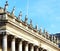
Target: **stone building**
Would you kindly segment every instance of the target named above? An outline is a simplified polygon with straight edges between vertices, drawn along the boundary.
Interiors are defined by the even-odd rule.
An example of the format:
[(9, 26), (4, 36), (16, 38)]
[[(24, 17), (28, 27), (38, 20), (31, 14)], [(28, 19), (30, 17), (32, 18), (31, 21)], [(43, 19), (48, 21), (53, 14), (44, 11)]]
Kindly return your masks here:
[(56, 34), (53, 35), (56, 36), (58, 39), (58, 45), (60, 49), (60, 33), (56, 33)]
[(7, 11), (8, 2), (6, 1), (5, 7), (4, 8), (0, 7), (0, 51), (60, 51), (60, 48), (58, 46), (58, 41), (57, 37), (54, 36), (49, 34), (48, 31), (47, 33), (45, 29), (42, 33), (42, 30), (40, 30), (42, 29), (38, 30), (38, 26), (37, 25), (34, 27), (33, 28), (32, 21), (31, 19), (29, 24), (27, 23), (28, 19), (26, 15), (25, 17), (25, 20), (23, 21), (22, 19), (21, 21), (22, 13), (21, 11), (19, 15), (17, 18), (14, 14), (14, 12), (15, 8), (14, 7), (11, 13)]

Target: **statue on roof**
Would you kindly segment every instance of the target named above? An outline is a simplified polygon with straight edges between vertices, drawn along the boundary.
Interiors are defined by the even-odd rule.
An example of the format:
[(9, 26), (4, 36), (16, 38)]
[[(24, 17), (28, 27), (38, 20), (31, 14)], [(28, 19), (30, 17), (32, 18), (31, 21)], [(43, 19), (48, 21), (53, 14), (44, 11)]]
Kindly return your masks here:
[(52, 36), (52, 43), (53, 41), (53, 34)]
[(30, 24), (32, 24), (32, 20), (30, 18)]
[(27, 15), (25, 15), (25, 23), (27, 23), (28, 17), (27, 19)]
[(8, 1), (6, 1), (4, 8), (4, 12), (6, 12), (8, 5)]
[(32, 28), (32, 20), (30, 18), (30, 25)]
[(15, 6), (14, 6), (11, 13), (13, 15), (15, 10)]
[(57, 41), (59, 41), (57, 36), (56, 39), (56, 44), (60, 43)]
[(46, 32), (45, 28), (43, 31), (44, 35)]
[(38, 30), (38, 25), (37, 26), (36, 24), (35, 29)]
[(50, 36), (48, 32), (47, 31), (45, 35), (48, 40)]
[(42, 28), (40, 28), (39, 32), (41, 35), (42, 31)]
[(56, 43), (56, 36), (52, 37), (54, 38), (54, 42)]
[(22, 16), (22, 11), (20, 11), (18, 18), (20, 21)]

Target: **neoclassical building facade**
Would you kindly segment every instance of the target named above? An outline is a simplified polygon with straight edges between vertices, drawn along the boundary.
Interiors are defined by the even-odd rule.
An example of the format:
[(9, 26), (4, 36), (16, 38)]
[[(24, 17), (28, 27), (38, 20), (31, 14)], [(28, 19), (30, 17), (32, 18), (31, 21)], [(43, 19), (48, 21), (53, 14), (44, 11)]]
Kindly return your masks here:
[(6, 1), (5, 7), (4, 8), (0, 7), (0, 51), (60, 51), (60, 48), (58, 46), (58, 38), (55, 36), (51, 35), (47, 32), (44, 30), (43, 33), (41, 29), (39, 30), (38, 31), (38, 26), (37, 25), (34, 27), (33, 28), (32, 21), (31, 19), (29, 25), (27, 22), (28, 19), (26, 14), (24, 22), (22, 19), (21, 21), (22, 13), (21, 11), (19, 15), (17, 18), (14, 14), (14, 12), (15, 8), (14, 7), (11, 13), (7, 11), (8, 2)]

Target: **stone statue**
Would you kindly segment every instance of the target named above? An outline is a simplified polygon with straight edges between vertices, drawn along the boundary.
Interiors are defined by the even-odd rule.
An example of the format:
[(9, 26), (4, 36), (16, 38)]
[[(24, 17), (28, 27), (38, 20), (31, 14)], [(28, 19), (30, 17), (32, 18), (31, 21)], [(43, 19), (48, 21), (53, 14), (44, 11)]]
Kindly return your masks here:
[(27, 15), (25, 15), (25, 23), (27, 23), (28, 17), (27, 19)]
[(43, 35), (46, 39), (46, 30), (44, 28), (43, 33)]
[(53, 36), (54, 42), (56, 42), (56, 38), (57, 37)]
[(42, 31), (42, 28), (40, 28), (39, 32), (41, 35)]
[(50, 36), (48, 32), (45, 32), (44, 36), (45, 34), (45, 38), (49, 39), (49, 35)]
[(45, 28), (43, 31), (44, 35), (46, 32)]
[(50, 34), (48, 32), (48, 38), (50, 41)]
[(51, 42), (52, 40), (51, 35), (50, 34), (49, 39)]
[(15, 7), (14, 5), (12, 12), (10, 13), (13, 15), (14, 15)]
[(60, 43), (59, 42), (58, 37), (56, 37), (56, 44)]
[(52, 43), (53, 41), (53, 34), (52, 36)]
[(45, 36), (48, 40), (48, 32), (47, 33), (46, 31)]
[(32, 24), (32, 20), (30, 18), (30, 24)]
[(4, 12), (6, 12), (8, 5), (8, 1), (6, 1), (4, 8)]
[(32, 28), (32, 20), (30, 18), (30, 25)]
[(20, 11), (18, 18), (20, 21), (22, 16), (22, 11)]
[(38, 25), (37, 26), (36, 24), (35, 29), (38, 30)]

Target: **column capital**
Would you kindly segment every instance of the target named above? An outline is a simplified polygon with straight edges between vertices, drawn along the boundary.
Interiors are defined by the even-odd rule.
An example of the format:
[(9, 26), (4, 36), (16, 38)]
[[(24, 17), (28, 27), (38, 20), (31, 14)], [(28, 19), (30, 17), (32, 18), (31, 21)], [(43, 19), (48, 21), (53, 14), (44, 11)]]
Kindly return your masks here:
[(23, 44), (27, 45), (25, 44), (28, 44), (28, 41), (25, 41), (24, 39)]
[(23, 40), (20, 38), (16, 38), (16, 42), (18, 43)]
[(10, 36), (13, 40), (15, 37), (16, 36), (10, 35)]
[(3, 35), (6, 35), (6, 32), (2, 32)]
[(43, 48), (41, 47), (39, 47), (39, 50), (43, 50)]
[(34, 51), (38, 51), (38, 49), (39, 49), (37, 45), (34, 46)]
[(38, 47), (37, 45), (34, 46), (36, 50)]
[(15, 36), (11, 35), (8, 35), (8, 39), (11, 41), (15, 39)]
[(10, 34), (7, 32), (1, 32), (2, 36), (6, 36), (4, 35), (8, 36)]
[(32, 46), (34, 45), (31, 43), (29, 43), (30, 48)]
[(45, 49), (43, 49), (43, 51), (48, 51)]
[(31, 43), (29, 43), (29, 51), (34, 51), (34, 45)]
[(8, 35), (5, 33), (7, 32), (2, 32), (2, 37), (5, 38), (6, 37), (7, 39)]

